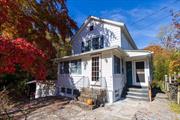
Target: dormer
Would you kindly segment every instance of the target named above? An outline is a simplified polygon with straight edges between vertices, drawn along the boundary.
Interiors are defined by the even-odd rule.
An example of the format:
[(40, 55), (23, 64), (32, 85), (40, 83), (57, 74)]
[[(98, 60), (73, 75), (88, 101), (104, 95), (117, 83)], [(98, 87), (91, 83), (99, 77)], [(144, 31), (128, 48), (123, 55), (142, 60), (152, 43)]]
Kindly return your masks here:
[(98, 18), (93, 16), (90, 16), (83, 24), (80, 28), (78, 32), (76, 33), (72, 39), (72, 54), (78, 54), (82, 53), (99, 49), (101, 49), (114, 46), (117, 45), (123, 49), (127, 49), (125, 50), (132, 49), (137, 49), (137, 48), (128, 31), (125, 25), (121, 22), (117, 22), (105, 19)]

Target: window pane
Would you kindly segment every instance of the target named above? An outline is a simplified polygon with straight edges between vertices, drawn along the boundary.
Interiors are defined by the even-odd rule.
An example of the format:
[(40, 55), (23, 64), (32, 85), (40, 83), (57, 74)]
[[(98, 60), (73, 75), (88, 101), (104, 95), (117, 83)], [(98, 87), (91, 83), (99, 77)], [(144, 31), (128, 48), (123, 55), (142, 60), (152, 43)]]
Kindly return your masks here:
[(92, 48), (95, 49), (99, 49), (99, 37), (95, 38), (93, 38), (92, 43)]
[(64, 73), (67, 74), (69, 73), (69, 62), (64, 62)]
[(64, 74), (64, 63), (62, 62), (60, 62), (60, 74)]
[(118, 57), (114, 56), (114, 74), (120, 74), (120, 59)]
[(81, 60), (78, 60), (77, 65), (77, 73), (80, 74), (81, 74)]
[(81, 74), (81, 60), (75, 60), (71, 61), (71, 73), (77, 74)]
[(77, 69), (77, 62), (78, 61), (74, 60), (72, 61), (71, 62), (71, 73), (76, 73)]
[(94, 27), (92, 24), (90, 27), (90, 31), (91, 31), (95, 28)]
[(85, 51), (90, 51), (91, 49), (91, 40), (89, 40), (86, 42)]
[(145, 78), (144, 69), (144, 62), (143, 61), (141, 62), (136, 62), (136, 82), (145, 82)]
[(92, 81), (98, 81), (99, 79), (99, 57), (93, 57), (92, 60)]

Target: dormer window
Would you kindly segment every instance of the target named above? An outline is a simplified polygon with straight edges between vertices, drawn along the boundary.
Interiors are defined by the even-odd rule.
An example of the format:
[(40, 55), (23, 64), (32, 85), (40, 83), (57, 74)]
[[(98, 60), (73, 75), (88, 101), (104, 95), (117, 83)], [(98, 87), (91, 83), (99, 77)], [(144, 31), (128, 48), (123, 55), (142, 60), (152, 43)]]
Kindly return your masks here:
[(94, 30), (94, 26), (92, 24), (89, 29), (90, 31)]
[(95, 37), (86, 41), (84, 41), (82, 42), (81, 51), (84, 52), (90, 51), (93, 50), (100, 49), (104, 48), (104, 37), (102, 36), (98, 36), (96, 37)]

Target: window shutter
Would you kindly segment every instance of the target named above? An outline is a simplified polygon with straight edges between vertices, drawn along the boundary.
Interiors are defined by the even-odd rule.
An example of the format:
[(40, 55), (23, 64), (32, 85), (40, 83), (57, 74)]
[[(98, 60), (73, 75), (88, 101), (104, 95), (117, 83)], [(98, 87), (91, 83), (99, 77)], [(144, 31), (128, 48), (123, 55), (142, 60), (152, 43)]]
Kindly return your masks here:
[(88, 40), (87, 43), (86, 47), (86, 51), (90, 51), (91, 49), (91, 40)]
[(81, 52), (84, 52), (85, 48), (84, 42), (82, 42), (81, 45)]
[(100, 41), (100, 48), (104, 48), (104, 36), (101, 36)]
[(122, 74), (124, 74), (124, 61), (122, 57), (121, 61), (122, 63)]

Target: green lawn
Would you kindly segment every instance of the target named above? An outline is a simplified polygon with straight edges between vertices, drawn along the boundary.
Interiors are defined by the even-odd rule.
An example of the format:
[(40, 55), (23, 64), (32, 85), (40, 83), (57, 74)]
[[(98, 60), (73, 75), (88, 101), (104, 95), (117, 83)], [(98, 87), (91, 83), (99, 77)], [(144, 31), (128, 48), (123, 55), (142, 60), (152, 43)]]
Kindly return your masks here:
[(176, 102), (171, 102), (170, 105), (171, 110), (175, 112), (176, 113), (180, 114), (180, 104), (174, 103)]

